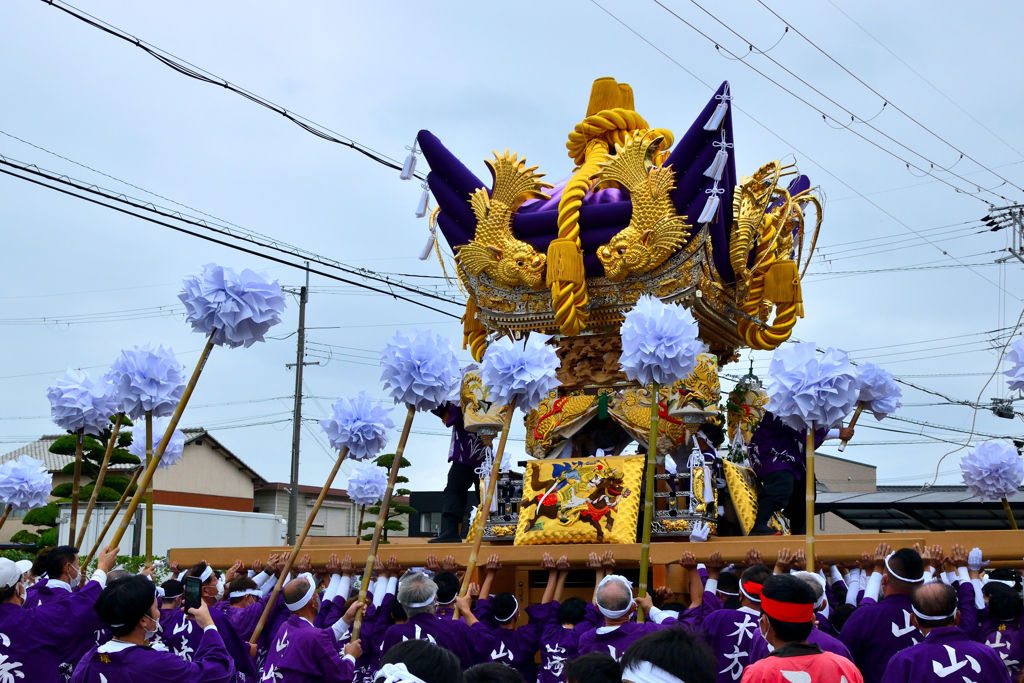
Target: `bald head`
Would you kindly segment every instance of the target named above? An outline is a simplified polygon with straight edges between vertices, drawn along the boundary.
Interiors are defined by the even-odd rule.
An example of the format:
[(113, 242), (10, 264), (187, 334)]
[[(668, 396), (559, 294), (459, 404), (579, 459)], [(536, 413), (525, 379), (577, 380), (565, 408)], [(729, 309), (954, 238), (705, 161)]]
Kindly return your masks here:
[(957, 591), (951, 587), (940, 582), (932, 582), (924, 585), (916, 589), (912, 595), (912, 603), (919, 626), (924, 630), (945, 626), (954, 625), (956, 621), (957, 599)]
[(125, 570), (121, 569), (115, 569), (107, 573), (106, 579), (108, 583), (123, 578), (133, 575), (131, 573)]
[(292, 580), (286, 584), (282, 592), (285, 603), (294, 603), (300, 600), (305, 596), (309, 589), (309, 583), (307, 579), (301, 577)]
[(619, 611), (627, 609), (630, 605), (632, 601), (632, 591), (627, 587), (625, 583), (617, 580), (605, 583), (598, 588), (596, 596), (598, 605), (610, 611)]

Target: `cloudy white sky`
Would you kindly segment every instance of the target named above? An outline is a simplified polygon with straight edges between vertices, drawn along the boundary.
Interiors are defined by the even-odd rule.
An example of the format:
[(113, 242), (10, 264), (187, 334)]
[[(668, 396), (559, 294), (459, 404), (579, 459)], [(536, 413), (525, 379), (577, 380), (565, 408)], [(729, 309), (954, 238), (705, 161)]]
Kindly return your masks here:
[[(997, 361), (988, 332), (1014, 326), (1021, 311), (1021, 262), (994, 265), (1011, 236), (978, 225), (989, 207), (980, 198), (954, 191), (947, 182), (973, 193), (1007, 183), (979, 197), (997, 203), (1024, 198), (1024, 138), (1019, 125), (1022, 97), (1017, 33), (1024, 11), (1017, 3), (887, 2), (765, 2), (825, 52), (936, 135), (923, 130), (833, 63), (755, 0), (703, 4), (741, 37), (732, 34), (689, 0), (663, 0), (666, 6), (726, 49), (745, 55), (749, 43), (769, 52), (734, 61), (656, 2), (618, 0), (539, 2), (177, 2), (143, 3), (78, 0), (77, 6), (138, 37), (399, 160), (418, 129), (430, 129), (482, 178), (490, 150), (509, 146), (557, 180), (572, 171), (563, 141), (584, 114), (592, 80), (607, 75), (634, 86), (637, 109), (653, 124), (682, 134), (723, 79), (733, 84), (737, 169), (748, 174), (768, 160), (792, 156), (828, 197), (819, 253), (804, 284), (806, 315), (794, 336), (849, 350), (855, 360), (876, 362), (912, 382), (959, 400), (976, 400)], [(37, 0), (6, 0), (0, 24), (0, 154), (169, 206), (164, 201), (18, 141), (13, 136), (195, 209), (352, 265), (393, 273), (438, 276), (438, 264), (416, 260), (428, 230), (413, 214), (420, 187), (346, 148), (320, 140), (265, 109), (221, 89), (180, 76), (144, 53)], [(204, 342), (174, 313), (181, 276), (210, 261), (266, 271), (287, 287), (301, 284), (301, 273), (0, 175), (3, 353), (0, 357), (0, 443), (5, 451), (53, 431), (44, 389), (69, 366), (102, 370), (124, 345), (169, 344), (190, 367)], [(293, 336), (244, 350), (215, 349), (182, 423), (206, 427), (264, 477), (284, 482), (290, 463)], [(306, 369), (306, 416), (321, 417), (334, 397), (364, 389), (382, 397), (374, 356), (396, 328), (428, 327), (459, 341), (462, 327), (440, 314), (313, 276), (307, 319), (312, 343), (334, 346), (331, 363)], [(918, 484), (931, 477), (939, 457), (967, 434), (890, 420), (878, 426), (904, 433), (862, 428), (845, 456), (877, 466), (880, 483)], [(435, 417), (419, 417), (408, 450), (414, 489), (442, 489), (448, 439)], [(906, 387), (901, 417), (960, 430), (970, 428), (976, 411)], [(333, 462), (310, 428), (303, 432), (301, 482), (320, 485)], [(986, 435), (1021, 434), (1020, 423), (977, 412), (976, 429)], [(852, 111), (893, 140), (860, 123), (842, 129), (780, 86), (846, 124)], [(927, 176), (858, 137), (858, 133), (920, 168), (956, 166)], [(272, 336), (285, 337), (297, 327), (295, 301)], [(957, 482), (959, 453), (942, 464), (940, 482)], [(1007, 394), (999, 376), (982, 393), (982, 402)], [(770, 61), (769, 56), (833, 100), (835, 105)], [(755, 354), (755, 370), (766, 373), (768, 354)], [(86, 316), (82, 323), (53, 323), (68, 316)], [(946, 141), (984, 165), (963, 158)]]

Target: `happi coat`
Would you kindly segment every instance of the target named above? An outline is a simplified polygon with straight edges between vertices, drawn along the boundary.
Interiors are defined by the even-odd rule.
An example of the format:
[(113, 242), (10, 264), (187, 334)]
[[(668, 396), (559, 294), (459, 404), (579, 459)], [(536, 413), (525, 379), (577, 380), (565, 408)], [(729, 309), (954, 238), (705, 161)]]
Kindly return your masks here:
[(923, 634), (911, 623), (912, 606), (910, 596), (905, 594), (891, 594), (878, 602), (858, 607), (847, 620), (840, 633), (840, 639), (849, 650), (866, 683), (879, 683), (889, 661), (895, 654), (924, 640)]
[(1000, 656), (991, 648), (983, 644), (972, 641), (964, 631), (955, 626), (933, 628), (923, 642), (897, 653), (889, 662), (881, 683), (902, 683), (909, 680), (915, 683), (1011, 683), (1010, 675)]
[(572, 628), (567, 628), (558, 621), (559, 602), (551, 602), (552, 607), (542, 632), (540, 644), (541, 662), (539, 672), (539, 683), (565, 683), (566, 679), (564, 668), (567, 661), (576, 658), (579, 654), (579, 639), (583, 633), (599, 626), (605, 619), (592, 603), (587, 604), (584, 619)]
[(113, 640), (89, 651), (79, 663), (70, 683), (112, 683), (124, 681), (154, 683), (229, 683), (235, 680), (234, 665), (215, 626), (210, 626), (203, 632), (192, 660), (188, 661), (170, 652)]
[(747, 667), (741, 679), (742, 683), (778, 683), (791, 682), (814, 683), (863, 683), (864, 679), (854, 663), (843, 657), (821, 650), (817, 645), (790, 643), (773, 652), (767, 657)]
[(262, 680), (286, 683), (350, 683), (353, 679), (355, 668), (355, 658), (342, 652), (343, 646), (338, 642), (332, 629), (319, 629), (302, 617), (292, 614), (280, 628), (271, 643), (270, 650), (264, 665)]
[(486, 629), (475, 629), (460, 621), (437, 619), (432, 613), (419, 613), (411, 617), (406, 623), (393, 625), (385, 632), (381, 648), (383, 654), (396, 644), (408, 640), (426, 640), (451, 651), (458, 657), (464, 670), (476, 664), (491, 661), (490, 652), (497, 647), (497, 643)]

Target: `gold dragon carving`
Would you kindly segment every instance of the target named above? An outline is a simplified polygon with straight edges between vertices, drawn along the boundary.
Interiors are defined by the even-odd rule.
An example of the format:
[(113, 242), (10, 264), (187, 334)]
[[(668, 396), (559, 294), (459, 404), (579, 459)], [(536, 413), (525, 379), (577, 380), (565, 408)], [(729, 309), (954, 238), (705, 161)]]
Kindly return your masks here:
[(595, 188), (616, 185), (628, 190), (632, 203), (632, 215), (629, 225), (613, 237), (609, 243), (598, 248), (597, 255), (605, 270), (606, 277), (613, 282), (620, 282), (631, 274), (646, 273), (658, 267), (677, 251), (689, 235), (690, 226), (686, 222), (686, 217), (677, 215), (668, 193), (675, 187), (674, 171), (669, 167), (654, 165), (654, 158), (665, 140), (649, 131), (643, 130), (634, 132), (626, 137), (624, 145), (615, 144), (615, 154), (600, 164), (600, 170), (592, 177), (599, 183)]
[(535, 173), (537, 166), (527, 168), (525, 160), (507, 150), (502, 154), (494, 153), (494, 160), (485, 160), (491, 173), (493, 182), (490, 194), (483, 188), (476, 189), (469, 200), (477, 220), (474, 238), (460, 248), (457, 254), (459, 265), (475, 277), (484, 271), (502, 286), (524, 285), (536, 291), (544, 286), (546, 256), (536, 251), (531, 245), (515, 238), (511, 226), (513, 216), (523, 201), (531, 198), (550, 199), (542, 190), (553, 186), (539, 180), (544, 174)]

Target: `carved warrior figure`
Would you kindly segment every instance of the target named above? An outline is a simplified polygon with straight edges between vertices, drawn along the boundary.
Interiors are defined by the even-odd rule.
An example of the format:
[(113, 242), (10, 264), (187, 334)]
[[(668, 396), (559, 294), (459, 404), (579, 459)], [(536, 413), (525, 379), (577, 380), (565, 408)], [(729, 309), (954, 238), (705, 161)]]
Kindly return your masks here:
[(542, 191), (553, 186), (538, 180), (545, 174), (535, 173), (537, 166), (526, 168), (525, 158), (521, 159), (507, 150), (501, 155), (494, 151), (494, 160), (485, 160), (492, 175), (492, 189), (490, 193), (484, 188), (477, 189), (470, 197), (470, 203), (477, 220), (474, 238), (459, 249), (458, 258), (460, 266), (473, 275), (485, 272), (501, 284), (512, 286), (522, 284), (536, 290), (544, 286), (546, 256), (537, 252), (532, 246), (515, 238), (511, 226), (513, 216), (523, 201), (533, 198), (546, 200), (551, 198)]
[(683, 216), (677, 216), (669, 193), (675, 185), (672, 167), (654, 166), (653, 159), (665, 138), (643, 129), (628, 136), (624, 145), (615, 144), (616, 153), (601, 163), (601, 169), (594, 177), (598, 182), (596, 189), (606, 185), (616, 184), (629, 191), (632, 204), (632, 215), (629, 225), (613, 237), (609, 244), (598, 247), (597, 255), (605, 270), (606, 277), (613, 282), (620, 282), (631, 274), (649, 272), (663, 263), (680, 247), (688, 236), (690, 227)]

